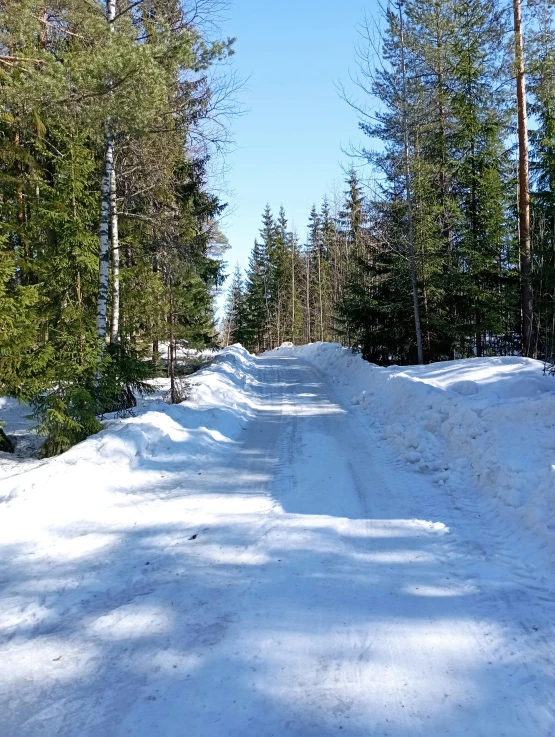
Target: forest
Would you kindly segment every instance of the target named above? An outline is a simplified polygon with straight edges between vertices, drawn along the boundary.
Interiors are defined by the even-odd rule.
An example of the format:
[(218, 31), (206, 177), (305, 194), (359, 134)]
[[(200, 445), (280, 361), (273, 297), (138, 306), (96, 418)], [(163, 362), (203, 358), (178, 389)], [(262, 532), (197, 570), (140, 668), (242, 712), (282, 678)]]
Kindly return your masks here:
[(555, 737), (555, 0), (6, 0), (0, 4), (0, 737)]
[[(67, 0), (39, 3), (29, 0), (1, 1), (0, 116), (0, 392), (30, 404), (44, 441), (42, 455), (54, 455), (101, 428), (98, 418), (105, 412), (132, 407), (136, 392), (149, 391), (148, 378), (173, 369), (176, 340), (197, 348), (216, 344), (213, 298), (223, 279), (226, 242), (218, 224), (224, 205), (208, 186), (210, 155), (227, 139), (226, 118), (233, 95), (234, 77), (222, 71), (233, 50), (233, 40), (210, 38), (218, 0), (198, 0), (188, 5), (176, 0), (138, 0), (134, 2)], [(160, 344), (170, 345), (164, 368), (160, 364)]]
[(55, 0), (48, 2), (3, 0), (0, 66), (0, 392), (29, 404), (44, 441), (42, 455), (56, 455), (99, 429), (102, 414), (132, 408), (137, 393), (151, 391), (151, 377), (171, 376), (170, 402), (181, 399), (175, 385), (177, 345), (198, 349), (239, 342), (256, 353), (289, 342), (338, 341), (380, 365), (423, 363), (475, 356), (524, 355), (555, 363), (555, 24), (551, 0), (521, 8), (520, 0), (395, 0), (361, 23), (356, 51), (358, 98), (340, 90), (368, 144), (352, 151), (343, 193), (331, 192), (309, 212), (306, 236), (290, 229), (285, 209), (265, 209), (246, 273), (238, 266), (230, 279), (223, 319), (216, 325), (216, 298), (227, 276), (224, 255), (228, 244), (220, 222), (226, 208), (210, 175), (213, 155), (227, 145), (237, 83), (226, 65), (234, 52), (234, 38), (219, 38), (216, 22), (221, 0), (102, 0)]
[(258, 352), (282, 343), (338, 340), (379, 365), (423, 363), (476, 356), (521, 354), (553, 363), (555, 346), (555, 28), (552, 2), (545, 0), (526, 6), (524, 19), (519, 0), (510, 5), (493, 0), (409, 0), (387, 4), (380, 19), (369, 18), (361, 25), (357, 55), (359, 100), (345, 99), (357, 111), (360, 129), (368, 138), (368, 145), (354, 152), (343, 194), (332, 193), (308, 215), (307, 238), (290, 231), (283, 208), (275, 218), (267, 206), (245, 277), (237, 268), (228, 294), (221, 336), (225, 344), (238, 341)]

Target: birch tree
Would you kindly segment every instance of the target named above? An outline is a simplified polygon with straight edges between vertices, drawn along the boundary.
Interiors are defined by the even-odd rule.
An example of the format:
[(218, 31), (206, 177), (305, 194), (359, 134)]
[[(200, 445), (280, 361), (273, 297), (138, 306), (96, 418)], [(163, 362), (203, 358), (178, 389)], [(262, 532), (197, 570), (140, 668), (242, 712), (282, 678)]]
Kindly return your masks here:
[[(104, 143), (104, 160), (101, 190), (99, 234), (99, 279), (96, 323), (97, 329), (97, 335), (100, 341), (104, 342), (106, 337), (107, 323), (107, 310), (109, 290), (110, 242), (110, 215), (112, 199), (115, 203), (115, 196), (116, 182), (114, 166), (114, 140), (113, 123), (110, 119), (105, 122)], [(106, 0), (106, 19), (110, 33), (115, 33), (116, 0)], [(113, 213), (112, 224), (115, 224), (117, 233), (117, 214)], [(113, 80), (107, 79), (107, 86), (109, 90), (113, 84)], [(112, 198), (112, 189), (115, 193)]]

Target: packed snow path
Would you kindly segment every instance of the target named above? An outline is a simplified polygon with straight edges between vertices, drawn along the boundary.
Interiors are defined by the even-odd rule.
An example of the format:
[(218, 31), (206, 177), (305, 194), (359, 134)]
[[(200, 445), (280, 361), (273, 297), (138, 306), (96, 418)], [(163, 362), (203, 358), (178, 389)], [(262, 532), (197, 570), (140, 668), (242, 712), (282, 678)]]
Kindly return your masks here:
[(185, 463), (168, 450), (150, 463), (146, 483), (120, 490), (107, 521), (91, 507), (79, 531), (58, 528), (56, 542), (45, 549), (15, 546), (3, 550), (2, 647), (0, 651), (0, 734), (4, 737), (339, 737), (460, 737), (552, 737), (555, 733), (555, 609), (552, 572), (534, 540), (502, 520), (491, 502), (469, 487), (451, 493), (405, 465), (315, 368), (287, 352), (262, 357), (250, 385), (257, 409), (238, 444), (215, 443), (211, 454)]

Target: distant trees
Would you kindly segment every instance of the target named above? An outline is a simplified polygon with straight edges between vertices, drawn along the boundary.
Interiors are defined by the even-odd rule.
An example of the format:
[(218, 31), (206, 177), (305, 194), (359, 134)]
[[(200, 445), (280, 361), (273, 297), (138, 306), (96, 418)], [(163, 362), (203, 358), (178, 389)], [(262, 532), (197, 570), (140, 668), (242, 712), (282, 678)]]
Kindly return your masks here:
[(331, 339), (336, 333), (333, 326), (333, 289), (334, 269), (339, 267), (341, 260), (335, 256), (339, 248), (339, 233), (329, 210), (329, 205), (325, 201), (320, 212), (314, 207), (310, 215), (309, 232), (307, 242), (301, 245), (298, 235), (288, 228), (288, 221), (282, 207), (276, 219), (268, 205), (264, 210), (259, 238), (254, 242), (244, 283), (240, 269), (236, 269), (229, 290), (220, 331), (221, 342), (226, 345), (239, 340), (251, 350), (261, 351), (273, 348), (285, 341), (302, 342)]
[(240, 266), (237, 264), (233, 274), (231, 283), (228, 290), (225, 308), (225, 317), (221, 327), (221, 343), (225, 347), (235, 343), (239, 343), (246, 344), (249, 340), (246, 332), (246, 314), (245, 293), (243, 277)]
[[(367, 25), (358, 52), (362, 101), (350, 101), (360, 114), (360, 128), (373, 143), (357, 153), (366, 165), (373, 188), (364, 186), (354, 170), (347, 173), (345, 196), (332, 215), (328, 201), (310, 213), (307, 239), (299, 250), (303, 264), (293, 258), (304, 328), (297, 340), (339, 339), (378, 364), (429, 362), (459, 357), (518, 353), (555, 361), (555, 6), (547, 0), (522, 8), (519, 0), (509, 5), (493, 0), (394, 0), (385, 10), (380, 34)], [(262, 330), (265, 346), (275, 345), (283, 335), (275, 330), (276, 314), (271, 297)], [(265, 258), (271, 268), (273, 255), (268, 249)]]

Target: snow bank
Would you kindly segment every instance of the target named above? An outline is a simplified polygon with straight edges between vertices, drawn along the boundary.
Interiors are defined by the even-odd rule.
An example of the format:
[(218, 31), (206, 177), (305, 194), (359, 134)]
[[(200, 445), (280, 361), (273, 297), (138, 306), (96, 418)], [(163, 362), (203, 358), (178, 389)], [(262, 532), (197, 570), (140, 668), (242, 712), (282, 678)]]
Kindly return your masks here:
[(0, 395), (0, 423), (4, 423), (4, 430), (15, 444), (15, 453), (0, 452), (0, 478), (32, 469), (39, 463), (37, 459), (40, 447), (44, 439), (40, 437), (34, 432), (33, 427), (36, 423), (30, 418), (31, 408), (15, 399)]
[(367, 421), (378, 426), (404, 459), (422, 473), (431, 474), (437, 483), (453, 485), (469, 483), (469, 476), (482, 492), (498, 499), (502, 507), (516, 515), (555, 551), (555, 378), (543, 375), (541, 362), (519, 357), (482, 358), (442, 362), (424, 366), (382, 368), (368, 363), (337, 344), (318, 343), (287, 350), (305, 359), (325, 373), (366, 416)]
[(48, 508), (62, 504), (84, 504), (86, 493), (92, 490), (91, 504), (100, 505), (100, 495), (121, 488), (128, 488), (145, 483), (145, 475), (159, 470), (162, 462), (178, 467), (200, 465), (207, 454), (222, 445), (235, 442), (253, 412), (253, 394), (246, 389), (252, 381), (257, 359), (240, 346), (232, 346), (221, 352), (212, 363), (189, 378), (191, 397), (180, 405), (168, 405), (162, 400), (168, 388), (168, 380), (157, 381), (157, 392), (140, 401), (131, 418), (109, 420), (106, 429), (75, 446), (61, 456), (41, 462), (35, 460), (32, 470), (12, 463), (11, 474), (0, 483), (0, 500), (37, 494), (35, 509), (48, 513)]

